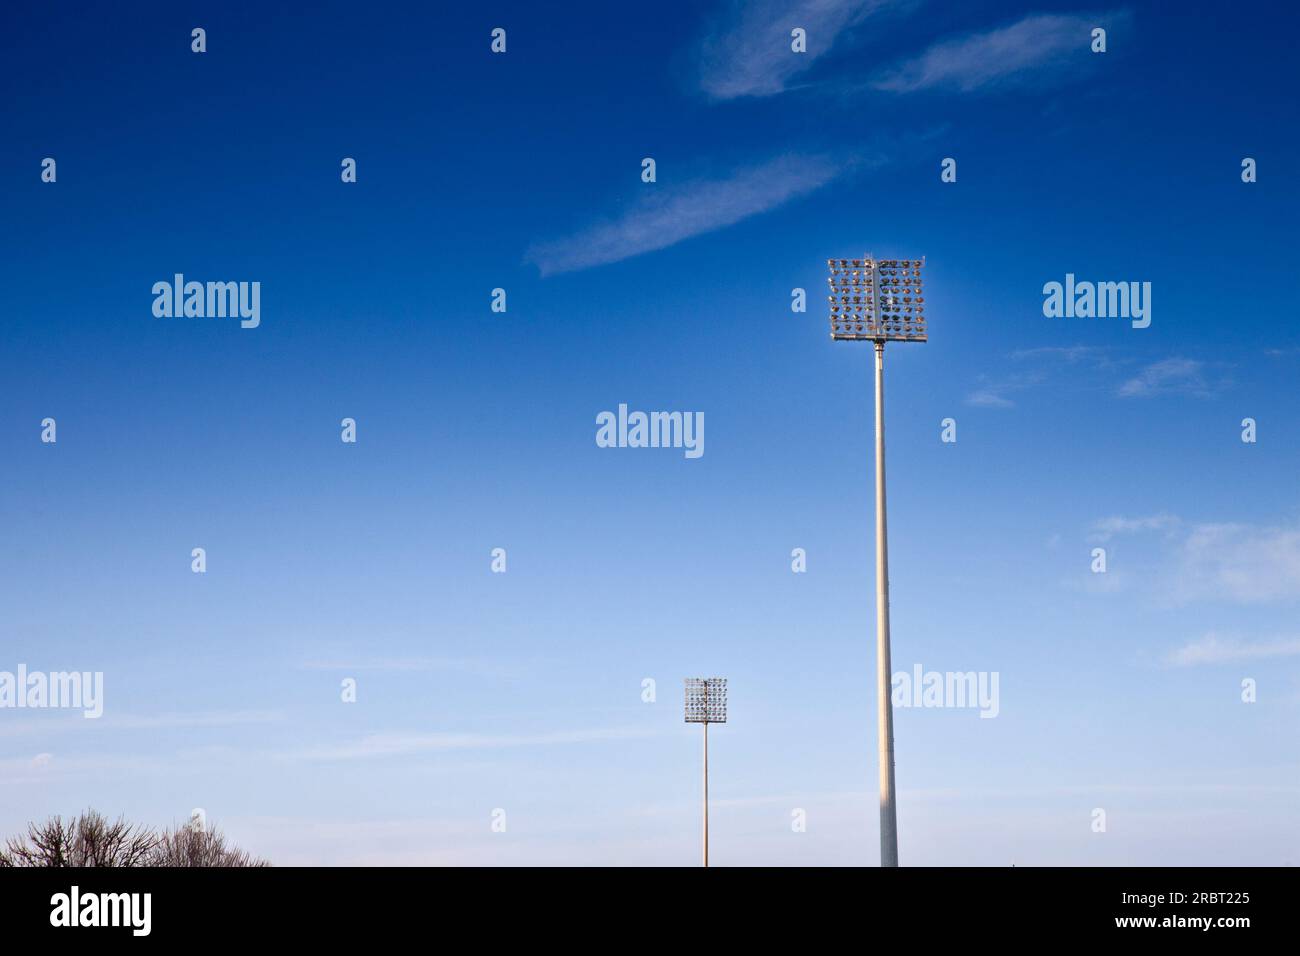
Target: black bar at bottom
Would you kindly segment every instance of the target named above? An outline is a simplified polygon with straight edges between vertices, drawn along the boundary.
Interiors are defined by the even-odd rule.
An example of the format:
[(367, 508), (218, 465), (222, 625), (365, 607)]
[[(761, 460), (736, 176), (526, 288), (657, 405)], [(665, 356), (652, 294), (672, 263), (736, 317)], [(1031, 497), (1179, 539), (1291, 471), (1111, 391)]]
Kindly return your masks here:
[(849, 932), (849, 946), (890, 938), (892, 945), (1104, 939), (1180, 945), (1194, 938), (1221, 944), (1291, 938), (1295, 925), (1296, 871), (1284, 868), (1005, 868), (799, 869), (263, 869), (82, 869), (0, 870), (0, 929), (7, 944), (35, 935), (51, 940), (74, 935), (80, 943), (108, 937), (190, 943), (292, 941), (337, 945), (347, 942), (410, 944), (413, 932), (431, 943), (462, 948), (513, 940), (532, 947), (556, 936), (597, 945), (643, 942), (679, 946), (678, 932), (710, 931), (720, 942), (754, 933), (814, 934)]

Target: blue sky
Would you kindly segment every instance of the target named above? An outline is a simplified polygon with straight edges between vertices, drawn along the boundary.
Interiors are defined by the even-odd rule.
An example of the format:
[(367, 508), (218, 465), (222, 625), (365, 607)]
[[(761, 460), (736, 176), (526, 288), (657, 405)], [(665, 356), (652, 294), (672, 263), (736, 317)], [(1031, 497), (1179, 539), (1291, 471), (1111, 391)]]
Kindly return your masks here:
[[(0, 832), (87, 806), (153, 823), (182, 821), (198, 806), (240, 844), (279, 863), (694, 864), (698, 851), (699, 731), (681, 722), (681, 678), (717, 674), (731, 679), (730, 723), (711, 734), (714, 864), (873, 864), (876, 859), (870, 348), (827, 337), (826, 257), (925, 255), (931, 342), (886, 351), (894, 668), (999, 673), (1000, 712), (903, 708), (895, 712), (902, 864), (1278, 864), (1300, 859), (1294, 808), (1300, 791), (1299, 338), (1289, 277), (1296, 215), (1293, 15), (1212, 6), (756, 2), (659, 5), (632, 18), (605, 5), (497, 5), (490, 11), (321, 4), (304, 14), (218, 4), (137, 5), (131, 13), (58, 4), (9, 12), (0, 158), (4, 307), (0, 336), (0, 669), (103, 671), (105, 714), (0, 709)], [(151, 286), (173, 277), (261, 282), (261, 323), (153, 316)], [(704, 412), (707, 451), (597, 448), (595, 415), (618, 408)], [(1043, 316), (1043, 285), (1065, 278), (1152, 283), (1152, 322)], [(358, 182), (340, 182), (341, 158), (357, 159)], [(341, 418), (357, 420), (358, 443), (340, 442)], [(1107, 53), (1090, 52), (1092, 27), (1107, 29)], [(192, 28), (207, 29), (207, 53), (190, 52)], [(190, 572), (192, 548), (206, 548), (208, 572)], [(57, 444), (40, 442), (43, 418), (57, 419)], [(490, 53), (492, 28), (507, 30), (507, 52)], [(806, 549), (808, 572), (791, 573), (791, 549)], [(792, 28), (807, 30), (807, 53), (790, 51)], [(808, 290), (808, 312), (791, 312), (793, 288)], [(942, 419), (957, 420), (957, 443), (940, 442)], [(57, 182), (41, 182), (42, 158), (57, 159)], [(490, 311), (492, 289), (507, 290), (507, 313)]]

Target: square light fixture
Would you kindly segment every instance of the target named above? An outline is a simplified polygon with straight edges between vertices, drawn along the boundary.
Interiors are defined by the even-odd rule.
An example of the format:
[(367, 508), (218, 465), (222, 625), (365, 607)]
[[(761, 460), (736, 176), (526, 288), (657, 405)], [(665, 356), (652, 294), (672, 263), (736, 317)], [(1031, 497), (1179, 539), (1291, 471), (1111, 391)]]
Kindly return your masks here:
[(727, 719), (727, 679), (714, 677), (712, 678), (686, 678), (685, 683), (685, 722), (702, 723), (725, 723)]
[(922, 270), (925, 260), (889, 259), (877, 260), (868, 256), (861, 259), (828, 259), (830, 293), (829, 298), (831, 337), (837, 340), (900, 341), (927, 341), (922, 286)]

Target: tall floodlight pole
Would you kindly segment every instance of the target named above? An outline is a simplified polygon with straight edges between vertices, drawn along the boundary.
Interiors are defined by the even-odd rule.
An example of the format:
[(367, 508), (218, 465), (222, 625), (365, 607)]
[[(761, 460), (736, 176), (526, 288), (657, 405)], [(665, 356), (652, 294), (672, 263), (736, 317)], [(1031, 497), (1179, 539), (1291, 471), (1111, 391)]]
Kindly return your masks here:
[(886, 341), (921, 342), (927, 341), (921, 273), (925, 260), (876, 260), (869, 255), (862, 259), (829, 259), (829, 308), (832, 340), (869, 341), (874, 344), (875, 390), (875, 457), (877, 677), (878, 708), (877, 733), (879, 781), (881, 866), (897, 867), (898, 859), (891, 676), (884, 440), (883, 356)]
[(708, 867), (709, 834), (708, 795), (708, 724), (713, 723), (725, 723), (727, 719), (727, 679), (714, 677), (710, 678), (686, 678), (685, 683), (685, 722), (702, 724), (704, 745), (703, 776), (703, 866)]

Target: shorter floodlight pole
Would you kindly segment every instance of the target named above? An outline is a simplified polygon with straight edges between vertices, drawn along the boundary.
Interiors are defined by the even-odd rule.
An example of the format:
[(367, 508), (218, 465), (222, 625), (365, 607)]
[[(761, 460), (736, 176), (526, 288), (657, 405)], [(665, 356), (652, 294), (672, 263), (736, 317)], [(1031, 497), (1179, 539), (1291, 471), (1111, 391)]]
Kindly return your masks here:
[(708, 854), (709, 850), (709, 822), (708, 799), (708, 725), (706, 721), (703, 725), (703, 866), (707, 868), (709, 864)]
[(727, 719), (727, 679), (716, 678), (687, 678), (685, 682), (685, 721), (703, 724), (703, 867), (709, 866), (708, 760), (708, 724), (713, 723), (725, 723)]

